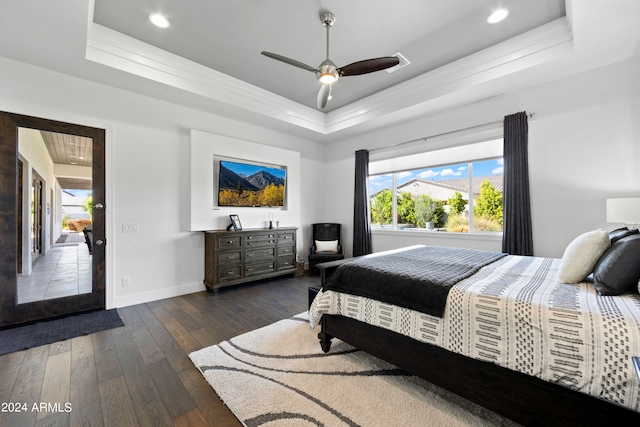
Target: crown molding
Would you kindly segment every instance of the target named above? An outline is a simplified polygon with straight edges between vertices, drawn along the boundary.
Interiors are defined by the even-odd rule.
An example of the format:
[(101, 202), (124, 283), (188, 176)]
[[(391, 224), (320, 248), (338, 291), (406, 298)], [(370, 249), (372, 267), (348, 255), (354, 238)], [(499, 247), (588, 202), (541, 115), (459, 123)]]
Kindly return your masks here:
[(458, 98), (452, 95), (526, 69), (542, 64), (571, 52), (573, 37), (567, 18), (562, 18), (458, 60), (334, 111), (327, 114), (326, 126), (328, 134), (410, 108), (415, 108), (423, 104), (433, 104), (429, 109), (450, 107), (447, 102), (455, 102)]
[(321, 133), (325, 133), (325, 114), (313, 109), (184, 58), (90, 21), (87, 34), (86, 59), (113, 68), (211, 99)]
[(90, 21), (87, 34), (86, 59), (235, 107), (325, 135), (343, 130), (393, 114), (401, 114), (410, 110), (435, 111), (452, 106), (454, 102), (459, 102), (464, 93), (482, 85), (549, 61), (571, 52), (573, 35), (567, 18), (562, 18), (547, 24), (380, 92), (328, 113), (321, 112), (153, 46)]

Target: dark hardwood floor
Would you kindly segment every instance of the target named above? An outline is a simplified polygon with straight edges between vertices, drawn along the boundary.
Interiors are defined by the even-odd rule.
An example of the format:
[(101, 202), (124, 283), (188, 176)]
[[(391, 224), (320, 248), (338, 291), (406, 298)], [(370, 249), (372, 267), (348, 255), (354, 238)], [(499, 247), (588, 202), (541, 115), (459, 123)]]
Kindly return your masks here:
[(189, 353), (307, 310), (307, 288), (319, 284), (319, 278), (305, 277), (274, 279), (206, 292), (202, 292), (119, 309), (126, 326), (6, 355), (0, 357), (0, 426), (241, 426), (239, 422), (225, 406), (188, 358)]

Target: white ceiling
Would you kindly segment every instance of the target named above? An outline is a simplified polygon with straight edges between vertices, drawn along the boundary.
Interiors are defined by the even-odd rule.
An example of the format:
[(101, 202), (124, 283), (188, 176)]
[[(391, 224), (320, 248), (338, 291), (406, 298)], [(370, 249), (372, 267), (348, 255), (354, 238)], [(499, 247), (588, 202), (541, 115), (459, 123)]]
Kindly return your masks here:
[[(389, 0), (311, 1), (290, 0), (277, 2), (246, 0), (203, 2), (172, 0), (139, 1), (121, 0), (95, 0), (94, 22), (312, 108), (316, 108), (316, 95), (320, 86), (314, 74), (270, 59), (259, 54), (264, 50), (280, 54), (316, 67), (326, 58), (326, 31), (319, 18), (322, 11), (331, 11), (336, 17), (335, 25), (330, 29), (330, 58), (340, 67), (359, 60), (392, 55), (400, 51), (412, 64), (392, 74), (384, 72), (340, 79), (333, 89), (333, 98), (323, 111), (327, 112), (348, 104), (557, 19), (565, 15), (564, 0), (506, 0), (499, 3), (510, 10), (508, 19), (498, 24), (490, 25), (485, 21), (498, 3), (494, 0), (403, 0), (390, 4)], [(160, 11), (172, 22), (168, 29), (159, 29), (149, 22), (148, 15)]]
[[(352, 135), (537, 84), (640, 55), (640, 2), (636, 0), (567, 0), (508, 0), (404, 0), (392, 3), (382, 0), (279, 0), (275, 1), (243, 0), (210, 2), (190, 0), (94, 0), (34, 0), (0, 1), (0, 55), (70, 75), (274, 129), (328, 144)], [(325, 31), (318, 20), (321, 10), (334, 12), (337, 20), (331, 31), (331, 59), (339, 66), (363, 59), (402, 53), (412, 64), (392, 74), (383, 71), (367, 75), (341, 78), (335, 85), (328, 110), (319, 111), (314, 105), (319, 84), (311, 73), (260, 55), (264, 49), (316, 66), (324, 59)], [(496, 4), (505, 5), (512, 11), (506, 21), (493, 26), (484, 22)], [(146, 16), (157, 11), (165, 12), (173, 25), (166, 31), (152, 27)]]

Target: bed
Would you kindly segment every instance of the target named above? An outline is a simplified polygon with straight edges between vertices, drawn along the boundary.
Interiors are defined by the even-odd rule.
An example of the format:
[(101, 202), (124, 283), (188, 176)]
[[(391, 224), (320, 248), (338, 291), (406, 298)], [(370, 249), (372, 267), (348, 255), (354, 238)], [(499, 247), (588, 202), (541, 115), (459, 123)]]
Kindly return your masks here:
[[(637, 291), (614, 296), (603, 296), (598, 293), (591, 278), (568, 284), (558, 280), (565, 259), (526, 257), (498, 254), (491, 260), (482, 259), (469, 273), (464, 265), (445, 280), (456, 280), (447, 290), (441, 316), (438, 305), (425, 310), (417, 309), (413, 300), (430, 299), (429, 295), (397, 297), (397, 283), (407, 282), (410, 288), (416, 276), (405, 268), (434, 247), (415, 246), (348, 260), (321, 264), (322, 288), (311, 304), (309, 315), (312, 328), (320, 325), (320, 344), (324, 351), (329, 351), (332, 338), (340, 339), (412, 373), (524, 425), (599, 425), (612, 422), (640, 423), (640, 381), (635, 372), (633, 357), (640, 356), (640, 296)], [(469, 250), (438, 248), (435, 257), (465, 258)], [(394, 297), (380, 296), (384, 285), (369, 286), (369, 282), (379, 280), (394, 289)], [(603, 260), (612, 247), (611, 240), (593, 263)], [(350, 279), (344, 271), (355, 268)], [(437, 276), (447, 276), (445, 267)]]

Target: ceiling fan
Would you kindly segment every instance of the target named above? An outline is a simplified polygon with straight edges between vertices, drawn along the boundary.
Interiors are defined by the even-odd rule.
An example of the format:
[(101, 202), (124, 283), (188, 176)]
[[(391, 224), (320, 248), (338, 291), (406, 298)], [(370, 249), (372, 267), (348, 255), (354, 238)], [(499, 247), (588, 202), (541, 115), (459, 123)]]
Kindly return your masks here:
[(340, 76), (341, 77), (360, 75), (378, 71), (393, 67), (399, 64), (399, 59), (396, 57), (383, 57), (363, 60), (341, 67), (337, 67), (329, 58), (329, 29), (335, 22), (335, 16), (330, 12), (325, 12), (320, 15), (321, 22), (327, 30), (326, 55), (326, 59), (316, 68), (310, 66), (301, 62), (274, 53), (263, 51), (261, 53), (266, 56), (308, 71), (314, 72), (322, 85), (318, 94), (317, 101), (317, 106), (321, 109), (325, 107), (330, 96), (332, 84), (336, 82)]

